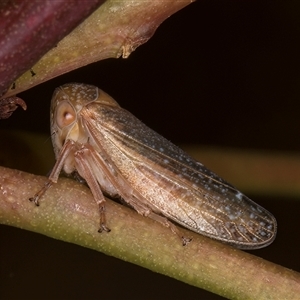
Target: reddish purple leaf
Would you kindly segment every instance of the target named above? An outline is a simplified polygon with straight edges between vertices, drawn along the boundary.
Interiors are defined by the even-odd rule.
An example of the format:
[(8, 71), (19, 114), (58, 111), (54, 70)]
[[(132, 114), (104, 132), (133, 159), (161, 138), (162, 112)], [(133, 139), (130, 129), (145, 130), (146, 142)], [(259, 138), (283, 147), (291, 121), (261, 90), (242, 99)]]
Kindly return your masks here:
[(66, 35), (105, 1), (103, 0), (42, 0), (32, 0), (28, 1), (18, 0), (1, 0), (0, 6), (0, 95), (3, 95), (13, 81), (30, 68), (36, 62), (49, 50), (54, 46)]

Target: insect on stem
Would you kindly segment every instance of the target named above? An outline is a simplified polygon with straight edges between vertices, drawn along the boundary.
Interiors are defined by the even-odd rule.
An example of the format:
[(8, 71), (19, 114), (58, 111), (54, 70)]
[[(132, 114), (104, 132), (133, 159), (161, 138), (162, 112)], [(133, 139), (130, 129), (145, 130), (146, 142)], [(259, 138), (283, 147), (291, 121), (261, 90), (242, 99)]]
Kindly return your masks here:
[(111, 230), (106, 225), (104, 193), (112, 198), (120, 197), (141, 215), (151, 218), (167, 227), (182, 240), (184, 246), (192, 240), (183, 236), (175, 223), (195, 232), (242, 249), (256, 249), (264, 247), (272, 243), (276, 237), (277, 223), (273, 215), (250, 199), (231, 185), (164, 138), (149, 128), (127, 111), (119, 106), (117, 102), (107, 94), (95, 86), (71, 82), (56, 89), (51, 102), (51, 135), (56, 159), (56, 163), (45, 186), (30, 200), (39, 206), (39, 200), (49, 187), (57, 180), (62, 169), (67, 175), (76, 171), (87, 183), (99, 208), (100, 220), (99, 232)]

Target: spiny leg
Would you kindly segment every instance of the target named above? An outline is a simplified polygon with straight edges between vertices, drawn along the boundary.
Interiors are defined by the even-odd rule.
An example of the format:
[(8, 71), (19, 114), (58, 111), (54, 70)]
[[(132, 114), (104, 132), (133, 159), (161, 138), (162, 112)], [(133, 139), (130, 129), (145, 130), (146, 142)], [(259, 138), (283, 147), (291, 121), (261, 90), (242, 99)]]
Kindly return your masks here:
[(48, 180), (44, 185), (42, 189), (36, 193), (33, 197), (29, 198), (30, 201), (35, 203), (36, 206), (39, 206), (39, 200), (52, 185), (52, 184), (57, 182), (60, 173), (66, 159), (70, 153), (70, 152), (74, 150), (75, 145), (73, 141), (69, 140), (67, 140), (67, 141), (64, 145), (61, 150), (58, 158), (49, 176)]
[(98, 232), (100, 232), (104, 231), (108, 232), (111, 230), (106, 226), (105, 209), (105, 199), (95, 176), (91, 165), (90, 164), (89, 154), (89, 150), (85, 148), (82, 148), (75, 153), (75, 158), (77, 169), (79, 173), (86, 181), (92, 193), (97, 204), (98, 204), (100, 216), (100, 226)]
[(36, 193), (33, 197), (29, 198), (29, 201), (34, 202), (35, 205), (38, 206), (39, 206), (39, 200), (45, 193), (48, 189), (49, 188), (52, 186), (53, 182), (49, 180), (50, 181), (47, 181), (42, 189)]
[(151, 211), (147, 216), (148, 217), (160, 223), (166, 227), (167, 227), (177, 236), (181, 239), (183, 246), (185, 246), (192, 241), (192, 238), (188, 238), (182, 235), (182, 234), (178, 228), (166, 218), (155, 213)]

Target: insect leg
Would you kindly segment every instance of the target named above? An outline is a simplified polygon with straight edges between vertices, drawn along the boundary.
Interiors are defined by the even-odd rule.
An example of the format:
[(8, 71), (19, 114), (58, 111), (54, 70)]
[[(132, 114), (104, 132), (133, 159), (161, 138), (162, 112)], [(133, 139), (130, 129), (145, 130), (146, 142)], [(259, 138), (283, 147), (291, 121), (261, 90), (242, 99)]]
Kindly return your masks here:
[(111, 230), (104, 224), (106, 223), (105, 212), (105, 199), (102, 192), (97, 180), (96, 176), (94, 174), (92, 166), (91, 167), (89, 156), (90, 156), (90, 152), (87, 148), (83, 148), (74, 153), (75, 158), (76, 166), (79, 173), (85, 179), (87, 183), (90, 188), (95, 200), (98, 205), (100, 214), (100, 226), (98, 232), (100, 232), (104, 231), (108, 232)]
[(43, 188), (32, 197), (28, 199), (36, 204), (36, 206), (39, 206), (39, 200), (44, 194), (52, 185), (52, 184), (57, 182), (60, 173), (66, 159), (69, 155), (72, 150), (74, 150), (75, 145), (73, 141), (69, 140), (68, 140), (61, 149), (60, 154), (48, 178), (48, 181), (44, 184)]
[(52, 186), (53, 182), (52, 182), (48, 180), (44, 185), (43, 188), (38, 191), (33, 197), (29, 198), (29, 201), (34, 202), (35, 205), (38, 206), (39, 206), (39, 200), (44, 194), (48, 189), (49, 188)]
[(140, 214), (146, 217), (148, 217), (156, 221), (169, 228), (175, 234), (181, 239), (184, 246), (189, 243), (191, 239), (183, 236), (176, 226), (172, 223), (166, 218), (155, 213), (147, 201), (139, 192), (133, 189), (127, 181), (123, 177), (119, 172), (117, 168), (114, 164), (107, 156), (104, 151), (100, 153), (93, 150), (93, 148), (88, 145), (85, 146), (88, 148), (84, 149), (89, 152), (88, 159), (91, 160), (89, 164), (94, 167), (94, 173), (97, 177), (97, 173), (100, 170), (105, 174), (108, 179), (114, 186), (121, 197)]
[(173, 233), (179, 237), (182, 241), (183, 246), (187, 245), (188, 243), (192, 241), (192, 238), (188, 238), (182, 235), (182, 234), (178, 228), (166, 218), (157, 214), (153, 212), (152, 212), (146, 216), (156, 221), (169, 228)]

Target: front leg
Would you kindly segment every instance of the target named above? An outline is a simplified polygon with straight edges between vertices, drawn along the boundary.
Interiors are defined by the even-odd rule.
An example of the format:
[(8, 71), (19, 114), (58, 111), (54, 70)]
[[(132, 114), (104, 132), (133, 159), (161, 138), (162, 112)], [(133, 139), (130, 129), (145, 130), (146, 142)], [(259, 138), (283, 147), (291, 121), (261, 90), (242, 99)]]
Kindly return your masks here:
[(44, 185), (42, 189), (36, 193), (33, 197), (29, 198), (30, 201), (34, 202), (36, 206), (39, 206), (39, 200), (52, 185), (52, 184), (57, 182), (60, 173), (64, 165), (65, 161), (70, 154), (70, 152), (74, 151), (75, 149), (75, 143), (71, 140), (67, 140), (67, 141), (62, 148), (55, 164), (49, 176), (48, 180)]

